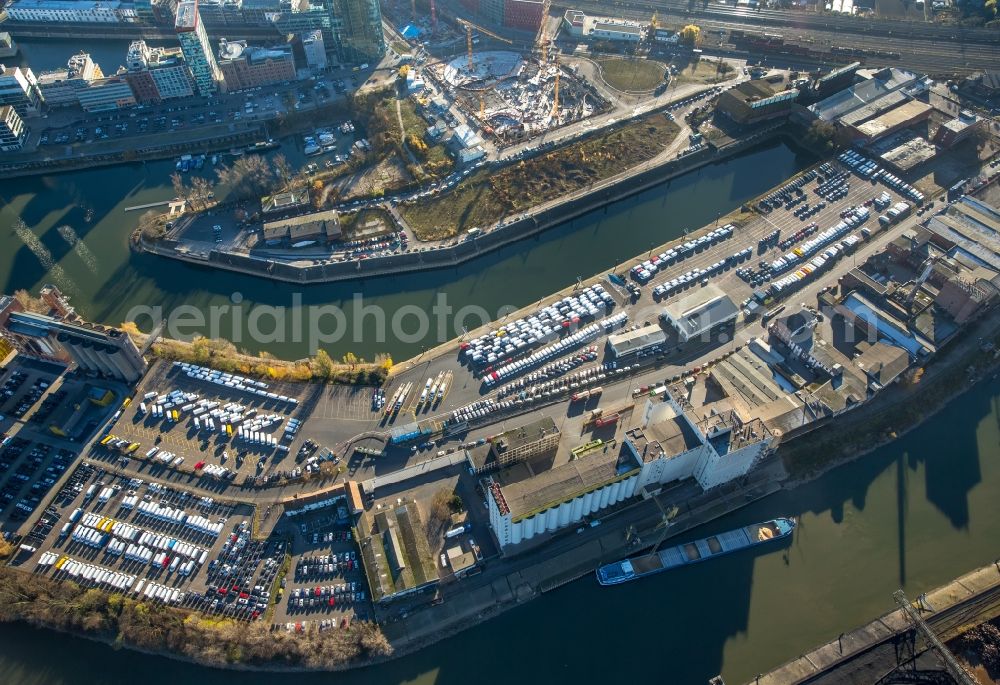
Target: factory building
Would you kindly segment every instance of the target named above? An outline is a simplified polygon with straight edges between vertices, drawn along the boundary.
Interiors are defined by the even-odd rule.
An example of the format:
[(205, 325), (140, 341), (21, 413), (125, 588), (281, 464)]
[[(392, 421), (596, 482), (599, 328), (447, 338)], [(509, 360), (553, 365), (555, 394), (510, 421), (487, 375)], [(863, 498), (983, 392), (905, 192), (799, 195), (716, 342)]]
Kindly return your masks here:
[(675, 329), (681, 342), (686, 342), (699, 336), (708, 334), (712, 329), (737, 319), (740, 310), (728, 296), (716, 285), (710, 284), (681, 299), (668, 305), (660, 317)]
[(199, 14), (197, 0), (186, 0), (177, 5), (176, 11), (175, 30), (185, 59), (194, 79), (198, 94), (202, 96), (212, 95), (224, 84), (222, 72), (217, 64), (204, 27)]
[[(121, 22), (125, 13), (120, 2), (116, 0), (103, 0), (95, 2), (80, 0), (16, 0), (7, 7), (7, 15), (12, 21), (74, 23), (103, 23), (116, 24)], [(130, 9), (126, 13), (132, 13)]]
[(42, 99), (46, 107), (50, 108), (79, 105), (79, 92), (89, 86), (93, 81), (105, 77), (99, 66), (92, 60), (89, 54), (82, 52), (72, 56), (68, 61), (66, 68), (44, 72), (38, 75), (36, 83)]
[[(10, 313), (4, 328), (4, 335), (33, 340), (47, 350), (57, 351), (62, 350), (84, 371), (130, 383), (136, 382), (145, 372), (147, 365), (130, 337), (123, 331), (80, 321), (71, 322), (50, 316), (22, 311)], [(23, 344), (18, 344), (19, 349), (26, 349)]]
[(609, 335), (607, 345), (609, 350), (615, 358), (619, 359), (650, 350), (660, 348), (666, 341), (666, 335), (659, 324), (654, 323), (634, 330)]
[(768, 450), (772, 441), (771, 432), (758, 420), (744, 421), (732, 410), (710, 415), (700, 421), (683, 411), (671, 397), (664, 400), (650, 398), (632, 410), (628, 425), (622, 426), (614, 441), (607, 443), (621, 445), (616, 449), (600, 449), (573, 453), (581, 455), (553, 468), (549, 451), (544, 457), (533, 456), (512, 464), (496, 465), (483, 480), (491, 528), (502, 551), (581, 521), (645, 491), (654, 491), (664, 484), (693, 477), (705, 491), (745, 475)]
[(850, 126), (853, 139), (869, 144), (896, 132), (914, 125), (929, 118), (932, 111), (931, 105), (915, 100), (908, 100), (885, 111), (874, 117), (856, 125)]
[(793, 104), (800, 94), (795, 88), (777, 92), (764, 80), (754, 80), (741, 83), (719, 95), (717, 110), (736, 123), (743, 125), (751, 125), (764, 121), (786, 117), (790, 114)]
[(18, 151), (22, 149), (27, 133), (23, 121), (14, 108), (9, 105), (2, 105), (0, 108), (0, 151), (7, 152)]
[(34, 74), (29, 68), (11, 67), (0, 64), (0, 105), (11, 105), (22, 118), (35, 114), (40, 108), (42, 101)]
[(235, 91), (289, 81), (296, 79), (296, 73), (293, 55), (290, 46), (283, 46), (275, 48), (264, 48), (247, 45), (247, 41), (228, 41), (224, 39), (220, 42), (218, 63), (228, 91)]
[(934, 137), (934, 142), (945, 148), (950, 148), (976, 133), (985, 129), (986, 125), (986, 119), (980, 117), (973, 112), (966, 110), (962, 110), (957, 117), (941, 125), (937, 130)]
[(474, 447), (466, 451), (466, 455), (470, 470), (475, 475), (481, 475), (502, 469), (538, 456), (554, 453), (560, 441), (560, 433), (551, 417), (544, 417), (529, 424), (509, 430), (493, 438), (485, 445)]
[(307, 247), (319, 242), (326, 243), (340, 239), (342, 235), (338, 212), (334, 210), (328, 210), (317, 212), (264, 223), (262, 227), (262, 237), (266, 245), (274, 246), (286, 243), (293, 247)]

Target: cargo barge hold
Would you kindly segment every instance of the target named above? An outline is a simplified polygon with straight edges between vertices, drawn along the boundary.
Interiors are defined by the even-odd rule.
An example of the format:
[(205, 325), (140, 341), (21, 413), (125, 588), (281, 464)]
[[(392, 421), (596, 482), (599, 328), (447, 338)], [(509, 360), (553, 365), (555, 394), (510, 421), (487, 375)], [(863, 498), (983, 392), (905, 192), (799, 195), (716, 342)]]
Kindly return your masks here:
[(695, 563), (790, 536), (796, 525), (795, 519), (780, 517), (761, 523), (753, 524), (698, 540), (652, 552), (645, 555), (600, 566), (596, 572), (598, 582), (602, 585), (616, 585), (677, 567)]

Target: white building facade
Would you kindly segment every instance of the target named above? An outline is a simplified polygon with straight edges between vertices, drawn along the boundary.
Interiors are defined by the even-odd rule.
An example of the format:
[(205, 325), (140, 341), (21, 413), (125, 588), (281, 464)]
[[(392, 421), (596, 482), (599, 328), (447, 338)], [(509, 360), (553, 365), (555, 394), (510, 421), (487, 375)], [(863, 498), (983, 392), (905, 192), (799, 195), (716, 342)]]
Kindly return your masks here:
[(92, 2), (77, 0), (16, 0), (7, 9), (7, 13), (12, 21), (75, 23), (121, 23), (123, 15), (120, 3), (116, 1)]
[(541, 534), (552, 532), (564, 527), (582, 522), (585, 516), (589, 516), (635, 495), (639, 481), (639, 470), (634, 470), (612, 481), (599, 485), (564, 502), (527, 516), (514, 518), (503, 497), (502, 489), (495, 482), (489, 488), (487, 502), (491, 526), (501, 548), (519, 544)]

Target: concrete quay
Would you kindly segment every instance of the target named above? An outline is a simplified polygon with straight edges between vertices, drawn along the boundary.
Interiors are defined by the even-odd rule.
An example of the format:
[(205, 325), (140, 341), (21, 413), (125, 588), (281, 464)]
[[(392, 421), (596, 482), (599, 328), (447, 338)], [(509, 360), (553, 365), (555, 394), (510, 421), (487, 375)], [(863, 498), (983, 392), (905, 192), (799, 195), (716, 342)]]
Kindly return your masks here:
[[(657, 543), (662, 533), (657, 528), (662, 519), (661, 509), (677, 504), (680, 510), (672, 520), (667, 539), (678, 536), (766, 497), (779, 490), (785, 473), (780, 459), (772, 455), (748, 476), (745, 483), (725, 486), (716, 491), (691, 496), (691, 482), (673, 484), (654, 497), (661, 501), (659, 506), (650, 498), (615, 508), (598, 519), (601, 525), (575, 532), (572, 527), (532, 540), (530, 547), (514, 550), (511, 555), (486, 559), (483, 572), (457, 583), (441, 584), (439, 601), (404, 607), (391, 605), (378, 618), (398, 657), (423, 647), (592, 573), (599, 565), (639, 553)], [(631, 526), (641, 542), (636, 545), (625, 545), (625, 533)]]
[[(846, 633), (749, 682), (755, 685), (788, 685), (810, 683), (874, 683), (881, 674), (889, 672), (896, 664), (898, 642), (915, 629), (900, 608), (880, 616), (869, 623)], [(1000, 563), (995, 562), (960, 577), (917, 598), (909, 598), (943, 643), (980, 623), (1000, 617)], [(922, 639), (917, 639), (915, 651), (919, 653), (930, 650)]]

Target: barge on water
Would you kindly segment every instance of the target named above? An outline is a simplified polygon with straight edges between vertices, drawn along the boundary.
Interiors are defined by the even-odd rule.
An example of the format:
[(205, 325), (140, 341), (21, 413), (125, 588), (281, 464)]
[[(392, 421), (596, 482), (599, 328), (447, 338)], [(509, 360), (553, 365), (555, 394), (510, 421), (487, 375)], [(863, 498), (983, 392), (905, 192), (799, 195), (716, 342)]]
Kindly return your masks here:
[(616, 585), (677, 567), (695, 563), (790, 536), (797, 524), (793, 518), (780, 517), (765, 522), (749, 525), (702, 539), (653, 552), (636, 558), (622, 560), (599, 567), (596, 572), (598, 582), (602, 585)]

